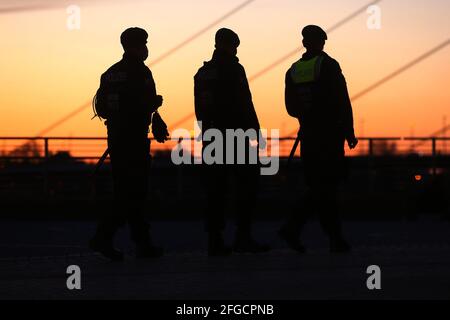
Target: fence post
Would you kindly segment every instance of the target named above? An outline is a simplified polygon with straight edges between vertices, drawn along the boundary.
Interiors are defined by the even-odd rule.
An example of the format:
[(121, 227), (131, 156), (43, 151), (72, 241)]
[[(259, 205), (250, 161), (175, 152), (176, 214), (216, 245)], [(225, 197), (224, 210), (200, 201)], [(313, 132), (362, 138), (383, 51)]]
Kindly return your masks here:
[(48, 198), (49, 194), (49, 172), (48, 168), (49, 164), (48, 162), (49, 158), (49, 138), (44, 138), (44, 193), (47, 198)]
[(372, 157), (373, 155), (373, 138), (369, 138), (369, 148), (368, 153), (369, 157)]
[(433, 137), (432, 140), (432, 174), (434, 178), (436, 175), (436, 158), (437, 154), (436, 151), (436, 137)]
[(368, 179), (369, 177), (368, 185), (369, 193), (372, 193), (374, 190), (374, 179), (375, 181), (374, 173), (375, 175), (374, 168), (373, 158), (374, 154), (374, 140), (373, 138), (369, 138), (368, 162)]
[[(176, 167), (177, 172), (177, 199), (179, 200), (182, 198), (183, 194), (183, 169), (184, 169), (182, 164), (181, 164)], [(183, 157), (184, 150), (183, 149), (182, 143), (183, 139), (181, 138), (180, 137), (177, 143), (180, 149), (182, 154), (180, 155)], [(192, 143), (192, 140), (189, 141)]]

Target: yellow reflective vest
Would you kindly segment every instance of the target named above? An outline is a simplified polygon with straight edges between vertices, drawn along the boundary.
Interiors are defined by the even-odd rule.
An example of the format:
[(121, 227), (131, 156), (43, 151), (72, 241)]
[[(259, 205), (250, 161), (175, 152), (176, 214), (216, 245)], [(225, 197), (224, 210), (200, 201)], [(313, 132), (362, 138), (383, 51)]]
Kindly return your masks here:
[(300, 60), (293, 64), (291, 68), (291, 75), (292, 79), (295, 84), (302, 84), (314, 82), (319, 78), (323, 57), (319, 55), (309, 60)]

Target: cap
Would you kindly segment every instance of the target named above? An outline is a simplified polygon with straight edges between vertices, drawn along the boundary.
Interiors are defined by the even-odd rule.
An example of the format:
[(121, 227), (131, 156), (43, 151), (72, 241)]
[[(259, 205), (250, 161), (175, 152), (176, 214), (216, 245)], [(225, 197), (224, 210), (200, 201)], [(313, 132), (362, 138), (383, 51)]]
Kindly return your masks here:
[(220, 46), (221, 45), (231, 45), (237, 48), (240, 44), (240, 40), (237, 34), (233, 31), (229, 29), (225, 28), (221, 28), (216, 32), (215, 39), (215, 44)]
[(122, 33), (120, 38), (122, 46), (125, 48), (136, 47), (136, 46), (145, 45), (147, 41), (148, 35), (148, 33), (143, 29), (137, 27), (133, 27), (127, 29)]
[(311, 40), (317, 40), (322, 41), (327, 40), (327, 35), (325, 31), (320, 27), (315, 25), (309, 25), (305, 27), (304, 27), (302, 31), (302, 35), (304, 39)]

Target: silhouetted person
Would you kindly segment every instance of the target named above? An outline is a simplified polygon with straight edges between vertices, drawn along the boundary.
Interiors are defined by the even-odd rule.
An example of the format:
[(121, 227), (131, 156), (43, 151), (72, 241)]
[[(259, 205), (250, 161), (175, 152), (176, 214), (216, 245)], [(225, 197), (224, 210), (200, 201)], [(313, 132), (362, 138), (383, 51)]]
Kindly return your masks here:
[(280, 235), (290, 247), (303, 253), (305, 249), (300, 240), (301, 229), (311, 214), (318, 213), (321, 224), (330, 241), (330, 251), (335, 252), (345, 252), (350, 250), (350, 245), (344, 240), (341, 229), (341, 224), (338, 213), (337, 196), (338, 183), (345, 177), (346, 171), (344, 153), (344, 144), (346, 140), (350, 148), (355, 148), (358, 142), (354, 134), (352, 108), (348, 93), (345, 79), (337, 61), (326, 54), (323, 50), (327, 35), (319, 26), (309, 25), (302, 30), (303, 44), (306, 50), (301, 59), (292, 65), (285, 75), (285, 102), (288, 113), (299, 120), (300, 125), (301, 155), (307, 187), (304, 197), (300, 201), (300, 208), (297, 208), (290, 219), (280, 230)]
[[(148, 191), (148, 182), (150, 155), (150, 141), (147, 136), (151, 122), (161, 119), (156, 111), (162, 104), (163, 100), (161, 96), (157, 95), (154, 81), (150, 70), (144, 63), (148, 56), (147, 41), (148, 35), (145, 30), (138, 28), (129, 28), (121, 34), (121, 43), (124, 49), (123, 59), (111, 67), (101, 76), (101, 83), (96, 98), (96, 105), (97, 113), (103, 118), (107, 118), (108, 146), (111, 160), (114, 189), (114, 200), (112, 212), (108, 213), (99, 224), (95, 235), (90, 243), (92, 249), (113, 260), (123, 260), (123, 254), (114, 248), (113, 243), (114, 236), (120, 227), (128, 223), (132, 239), (136, 245), (136, 254), (138, 258), (158, 257), (162, 255), (162, 249), (153, 246), (149, 234), (149, 226), (144, 217), (146, 198)], [(160, 132), (164, 138), (157, 137), (158, 141), (163, 142), (167, 132)]]
[[(255, 253), (269, 251), (268, 246), (259, 244), (252, 238), (251, 227), (251, 216), (256, 200), (259, 176), (259, 166), (250, 164), (247, 160), (246, 164), (225, 165), (219, 164), (210, 165), (204, 164), (203, 170), (207, 192), (207, 206), (206, 229), (208, 233), (208, 252), (211, 256), (232, 254), (232, 249), (236, 252), (246, 252)], [(218, 129), (225, 136), (226, 129), (253, 129), (259, 132), (260, 126), (254, 107), (245, 71), (236, 55), (240, 41), (237, 34), (231, 30), (223, 28), (217, 31), (215, 38), (215, 50), (211, 60), (204, 63), (195, 76), (195, 108), (197, 120), (202, 122), (203, 133), (209, 129)], [(223, 231), (225, 225), (226, 193), (231, 190), (236, 194), (236, 203), (234, 207), (237, 223), (236, 232), (233, 249), (224, 244)], [(245, 146), (247, 155), (251, 144), (247, 140)], [(226, 141), (224, 137), (224, 159), (226, 159)], [(203, 145), (204, 149), (208, 144), (204, 141)], [(231, 181), (227, 181), (230, 176)]]

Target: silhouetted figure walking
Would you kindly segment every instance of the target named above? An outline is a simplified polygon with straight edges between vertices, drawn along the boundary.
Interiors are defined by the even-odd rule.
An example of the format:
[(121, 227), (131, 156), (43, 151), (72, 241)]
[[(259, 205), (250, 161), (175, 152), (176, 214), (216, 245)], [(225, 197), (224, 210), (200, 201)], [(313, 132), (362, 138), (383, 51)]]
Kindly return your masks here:
[(342, 237), (341, 224), (338, 213), (337, 196), (338, 183), (343, 179), (346, 173), (346, 168), (344, 154), (344, 144), (346, 140), (350, 148), (355, 148), (358, 142), (354, 134), (352, 109), (345, 80), (337, 61), (326, 54), (323, 50), (327, 35), (319, 26), (309, 25), (302, 30), (303, 44), (307, 51), (286, 73), (285, 102), (288, 113), (299, 120), (300, 125), (301, 153), (307, 190), (304, 196), (300, 201), (300, 208), (296, 208), (288, 222), (281, 228), (279, 234), (287, 243), (290, 247), (300, 252), (306, 251), (299, 239), (302, 228), (311, 214), (317, 212), (323, 229), (330, 239), (330, 251), (335, 252), (345, 252), (350, 250), (350, 246)]
[(121, 34), (121, 43), (124, 49), (123, 59), (108, 69), (101, 77), (101, 83), (95, 99), (96, 113), (102, 118), (106, 119), (108, 138), (108, 149), (110, 154), (114, 187), (114, 200), (112, 212), (108, 212), (98, 225), (96, 233), (90, 243), (92, 249), (113, 260), (123, 260), (123, 254), (114, 248), (113, 243), (114, 236), (118, 229), (126, 223), (129, 225), (132, 238), (136, 245), (136, 254), (138, 258), (158, 257), (162, 255), (162, 249), (153, 246), (149, 234), (149, 226), (144, 217), (146, 198), (148, 191), (149, 165), (150, 159), (150, 141), (148, 137), (149, 127), (153, 120), (153, 129), (155, 136), (159, 142), (163, 142), (168, 134), (167, 129), (160, 125), (161, 121), (157, 110), (162, 104), (163, 100), (161, 96), (157, 95), (154, 81), (150, 70), (144, 63), (148, 56), (147, 41), (148, 35), (145, 30), (138, 28), (129, 28)]
[[(201, 67), (195, 76), (195, 108), (197, 120), (202, 122), (203, 133), (209, 129), (216, 129), (223, 133), (224, 139), (223, 158), (226, 159), (226, 142), (225, 135), (226, 129), (254, 129), (257, 133), (260, 128), (258, 119), (253, 105), (252, 98), (245, 72), (237, 57), (237, 49), (240, 43), (238, 35), (231, 30), (223, 28), (217, 31), (215, 38), (215, 49), (212, 59)], [(208, 252), (211, 256), (232, 254), (232, 248), (225, 245), (223, 237), (223, 230), (225, 226), (226, 192), (232, 190), (236, 194), (236, 203), (234, 207), (237, 223), (237, 228), (233, 248), (234, 252), (245, 252), (256, 253), (268, 251), (270, 247), (258, 243), (252, 238), (251, 229), (251, 217), (255, 204), (257, 194), (259, 175), (259, 167), (246, 161), (246, 164), (236, 164), (236, 147), (234, 148), (235, 164), (218, 164), (210, 165), (204, 164), (204, 172), (205, 186), (207, 190), (207, 206), (206, 229), (208, 233)], [(245, 151), (247, 155), (251, 147), (249, 140), (245, 144)], [(207, 147), (208, 143), (204, 141), (203, 148)]]

